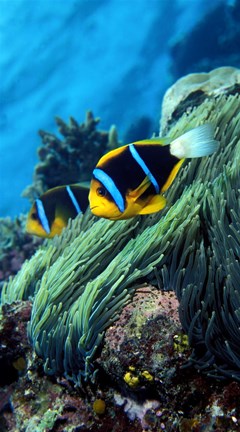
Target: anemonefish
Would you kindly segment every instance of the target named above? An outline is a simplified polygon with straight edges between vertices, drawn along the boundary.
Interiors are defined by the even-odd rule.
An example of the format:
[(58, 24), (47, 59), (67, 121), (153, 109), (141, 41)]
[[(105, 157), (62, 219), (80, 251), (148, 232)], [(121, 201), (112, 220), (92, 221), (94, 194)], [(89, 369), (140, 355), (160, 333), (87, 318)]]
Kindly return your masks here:
[(85, 212), (89, 204), (88, 199), (89, 187), (77, 185), (69, 185), (65, 186), (61, 186), (50, 189), (36, 200), (35, 201), (28, 215), (26, 226), (26, 230), (29, 234), (33, 234), (42, 237), (51, 238), (58, 234), (60, 234), (63, 228), (67, 225), (69, 218), (74, 218), (79, 214)]
[(166, 199), (162, 194), (170, 187), (185, 159), (186, 158), (195, 158), (209, 155), (216, 151), (219, 145), (218, 141), (214, 140), (214, 132), (211, 124), (204, 124), (185, 133), (176, 139), (164, 138), (156, 138), (135, 142), (121, 147), (111, 151), (101, 158), (94, 169), (90, 186), (89, 200), (92, 213), (97, 216), (113, 220), (125, 219), (140, 215), (157, 212), (164, 208), (166, 204)]

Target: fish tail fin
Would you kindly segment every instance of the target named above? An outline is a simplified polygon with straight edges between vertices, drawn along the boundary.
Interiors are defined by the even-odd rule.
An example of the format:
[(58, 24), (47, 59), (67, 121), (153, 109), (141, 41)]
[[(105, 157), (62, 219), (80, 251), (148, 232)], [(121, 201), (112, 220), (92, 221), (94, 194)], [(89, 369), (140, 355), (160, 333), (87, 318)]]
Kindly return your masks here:
[(170, 153), (179, 159), (186, 158), (194, 158), (206, 156), (211, 154), (217, 150), (219, 146), (219, 142), (214, 139), (214, 130), (212, 124), (204, 124), (202, 125), (190, 130), (171, 142), (170, 147)]

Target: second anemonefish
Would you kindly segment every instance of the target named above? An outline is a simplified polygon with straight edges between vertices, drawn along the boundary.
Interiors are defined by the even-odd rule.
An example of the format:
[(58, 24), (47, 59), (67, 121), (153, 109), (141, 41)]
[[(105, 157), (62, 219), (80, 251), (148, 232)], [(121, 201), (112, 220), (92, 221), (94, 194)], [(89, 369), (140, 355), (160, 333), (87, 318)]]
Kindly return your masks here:
[(209, 155), (216, 151), (219, 145), (218, 141), (214, 140), (214, 134), (212, 125), (208, 124), (204, 124), (185, 133), (176, 139), (172, 140), (169, 138), (155, 138), (132, 143), (113, 150), (102, 157), (94, 169), (91, 183), (89, 196), (90, 208), (93, 214), (97, 216), (114, 220), (125, 219), (140, 215), (157, 212), (164, 208), (166, 204), (166, 199), (162, 194), (169, 188), (176, 176), (181, 166), (186, 158), (195, 158)]
[(77, 185), (69, 185), (65, 186), (61, 186), (50, 189), (36, 200), (35, 201), (28, 215), (26, 226), (26, 230), (29, 234), (33, 234), (42, 237), (51, 238), (58, 234), (60, 234), (63, 228), (67, 225), (69, 218), (74, 218), (79, 214), (85, 212), (89, 204), (88, 199), (89, 187)]

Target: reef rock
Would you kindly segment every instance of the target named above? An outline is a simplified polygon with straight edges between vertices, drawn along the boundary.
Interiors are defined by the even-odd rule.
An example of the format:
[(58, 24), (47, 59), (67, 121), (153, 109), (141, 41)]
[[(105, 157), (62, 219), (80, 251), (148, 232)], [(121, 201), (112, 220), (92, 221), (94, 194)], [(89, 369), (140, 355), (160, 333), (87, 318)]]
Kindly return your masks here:
[(164, 136), (172, 125), (186, 112), (194, 107), (201, 105), (205, 99), (213, 99), (222, 94), (230, 95), (231, 94), (235, 94), (240, 92), (240, 69), (232, 67), (221, 67), (206, 73), (192, 73), (185, 76), (176, 81), (166, 92), (163, 99), (162, 110), (162, 114), (160, 124), (160, 134)]
[(110, 375), (120, 388), (124, 388), (125, 393), (133, 392), (141, 395), (146, 394), (156, 395), (172, 388), (169, 384), (176, 375), (183, 360), (182, 353), (189, 354), (190, 347), (187, 342), (187, 336), (181, 344), (182, 334), (182, 330), (178, 315), (178, 310), (179, 304), (174, 292), (163, 292), (151, 286), (142, 287), (137, 290), (132, 302), (124, 308), (119, 318), (106, 332), (103, 349), (101, 355), (96, 361), (100, 368), (104, 369), (105, 373)]

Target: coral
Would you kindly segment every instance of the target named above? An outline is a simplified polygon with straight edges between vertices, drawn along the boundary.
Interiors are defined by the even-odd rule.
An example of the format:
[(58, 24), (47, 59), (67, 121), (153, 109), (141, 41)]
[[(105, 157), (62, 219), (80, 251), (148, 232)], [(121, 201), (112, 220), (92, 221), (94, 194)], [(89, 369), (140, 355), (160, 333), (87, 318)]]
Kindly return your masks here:
[[(191, 362), (217, 376), (227, 376), (240, 380), (239, 351), (239, 250), (239, 217), (240, 115), (240, 96), (220, 94), (182, 115), (168, 133), (174, 138), (190, 128), (205, 122), (212, 122), (216, 130), (216, 138), (221, 141), (221, 150), (210, 157), (186, 163), (167, 195), (169, 204), (162, 213), (132, 220), (115, 222), (100, 220), (93, 224), (94, 219), (87, 215), (76, 219), (63, 231), (62, 235), (51, 243), (47, 242), (24, 266), (17, 276), (3, 287), (2, 302), (8, 302), (34, 295), (32, 313), (29, 329), (29, 334), (36, 353), (43, 359), (45, 373), (63, 375), (82, 387), (85, 381), (95, 378), (96, 366), (94, 362), (103, 339), (105, 330), (116, 320), (124, 305), (129, 302), (137, 286), (148, 279), (166, 290), (174, 289), (180, 302), (180, 319), (193, 351)], [(152, 375), (156, 376), (146, 363), (138, 372), (146, 370)], [(167, 325), (167, 319), (160, 318), (162, 328)], [(179, 327), (173, 333), (179, 334)], [(159, 332), (159, 344), (162, 337)], [(127, 372), (126, 367), (121, 376)], [(161, 376), (159, 368), (157, 374)]]
[(0, 221), (0, 285), (11, 276), (15, 275), (20, 269), (22, 265), (25, 260), (31, 257), (41, 243), (41, 240), (32, 237), (25, 233), (25, 218), (23, 215), (13, 220), (9, 218), (1, 218)]
[[(43, 372), (41, 362), (31, 351), (26, 353), (28, 368), (26, 372), (19, 375), (18, 380), (9, 386), (5, 386), (0, 392), (0, 427), (3, 432), (20, 430), (29, 431), (51, 430), (55, 432), (97, 431), (102, 432), (110, 431), (117, 432), (129, 431), (138, 432), (145, 430), (156, 432), (161, 430), (189, 432), (201, 429), (223, 431), (230, 430), (234, 432), (239, 430), (240, 408), (240, 383), (226, 383), (214, 381), (197, 373), (192, 367), (185, 370), (180, 367), (187, 359), (187, 352), (181, 354), (165, 348), (165, 344), (170, 347), (174, 342), (169, 336), (170, 327), (165, 326), (164, 321), (156, 318), (160, 315), (165, 315), (166, 323), (168, 317), (176, 323), (172, 328), (172, 335), (180, 324), (176, 314), (178, 302), (172, 292), (163, 293), (151, 287), (137, 289), (133, 302), (124, 308), (118, 321), (107, 331), (104, 346), (105, 355), (109, 350), (108, 360), (114, 353), (115, 359), (115, 372), (121, 371), (121, 363), (125, 356), (125, 362), (132, 362), (134, 354), (138, 364), (128, 368), (133, 372), (146, 375), (146, 381), (141, 389), (116, 388), (110, 368), (100, 375), (99, 385), (87, 385), (84, 393), (64, 379), (46, 376)], [(162, 346), (161, 354), (152, 365), (167, 364), (160, 381), (155, 373), (153, 385), (149, 382), (144, 363), (150, 365), (152, 358), (150, 354)], [(7, 311), (7, 320), (24, 321), (22, 339), (27, 341), (26, 323), (29, 312), (25, 314), (24, 310), (11, 306)], [(103, 414), (98, 414), (94, 409), (95, 400), (105, 402), (106, 409)], [(114, 342), (114, 332), (118, 327), (120, 350), (116, 351), (116, 339)], [(149, 395), (144, 394), (142, 389), (149, 384)], [(136, 322), (137, 313), (140, 317), (141, 311), (145, 318)], [(141, 325), (143, 330), (142, 335), (145, 339), (139, 338)], [(138, 342), (139, 352), (134, 342)], [(159, 337), (164, 332), (163, 340)], [(153, 339), (155, 347), (151, 348)], [(125, 332), (122, 338), (121, 329)]]
[[(188, 225), (197, 212), (198, 207), (194, 205), (186, 218), (179, 223), (180, 218), (186, 205), (185, 201), (179, 200), (176, 206), (171, 208), (159, 224), (148, 227), (135, 237), (136, 222), (131, 220), (117, 224), (109, 221), (100, 220), (85, 231), (75, 230), (74, 234), (75, 239), (69, 243), (68, 230), (65, 230), (65, 238), (61, 237), (48, 248), (47, 253), (43, 248), (39, 250), (33, 259), (26, 263), (16, 279), (10, 282), (3, 290), (2, 301), (13, 301), (14, 296), (23, 298), (32, 293), (32, 287), (37, 292), (35, 296), (30, 327), (30, 336), (38, 354), (45, 357), (45, 370), (49, 373), (62, 373), (80, 384), (83, 378), (87, 379), (92, 373), (92, 365), (91, 361), (104, 335), (104, 331), (116, 317), (122, 306), (128, 301), (135, 288), (133, 282), (151, 273), (155, 265), (166, 262), (171, 245), (176, 237), (175, 231), (180, 225), (183, 232), (187, 236)], [(202, 188), (198, 186), (195, 192), (195, 203), (192, 190), (185, 191), (187, 201), (191, 198), (195, 205), (201, 195)], [(40, 282), (36, 283), (35, 268), (39, 269), (38, 276), (45, 269)], [(80, 219), (72, 222), (72, 227), (76, 227)], [(60, 249), (56, 248), (56, 243), (61, 244)], [(51, 262), (55, 252), (55, 262)], [(166, 226), (171, 227), (165, 232)], [(134, 235), (132, 240), (128, 241)]]
[(137, 371), (135, 367), (131, 366), (129, 366), (127, 372), (125, 373), (123, 378), (126, 384), (131, 388), (138, 388), (143, 385), (144, 385), (145, 382), (152, 382), (154, 381), (154, 377), (146, 370), (141, 371)]
[(31, 202), (41, 195), (47, 190), (56, 186), (86, 181), (89, 181), (93, 169), (99, 159), (106, 151), (119, 146), (115, 125), (111, 127), (109, 132), (101, 131), (97, 131), (96, 128), (100, 120), (99, 118), (94, 118), (92, 113), (88, 110), (85, 122), (79, 125), (75, 119), (71, 117), (68, 125), (60, 117), (56, 117), (56, 121), (60, 133), (64, 138), (61, 140), (53, 134), (40, 130), (39, 134), (42, 140), (42, 145), (38, 150), (38, 156), (40, 161), (35, 168), (33, 185), (27, 187), (23, 192), (23, 196), (29, 198)]
[(135, 375), (131, 372), (126, 372), (124, 376), (124, 380), (130, 388), (131, 387), (138, 387), (140, 383), (139, 378), (139, 377)]
[[(140, 420), (142, 427), (147, 430), (149, 429), (149, 421), (147, 421), (147, 414), (150, 411), (155, 414), (155, 410), (159, 407), (160, 403), (156, 400), (149, 400), (145, 401), (142, 405), (133, 400), (129, 398), (125, 398), (118, 394), (115, 394), (115, 400), (117, 404), (124, 407), (124, 411), (132, 422), (136, 419)], [(157, 425), (156, 418), (156, 414), (154, 420), (156, 421), (152, 422), (151, 426), (155, 426), (154, 427), (153, 431)]]
[(174, 349), (174, 336), (181, 331), (181, 327), (177, 314), (179, 304), (173, 292), (163, 292), (150, 286), (144, 289), (141, 288), (137, 290), (131, 303), (125, 307), (119, 318), (106, 332), (103, 348), (100, 355), (96, 359), (96, 363), (106, 374), (110, 374), (111, 378), (124, 394), (137, 395), (140, 400), (152, 397), (158, 398), (163, 396), (166, 392), (170, 392), (171, 385), (178, 375), (180, 368), (190, 351), (190, 348), (185, 349), (184, 356)]
[(66, 431), (72, 432), (78, 430), (77, 428), (87, 432), (94, 420), (90, 409), (87, 403), (80, 396), (80, 394), (69, 387), (64, 382), (58, 383), (49, 380), (40, 374), (39, 369), (30, 366), (28, 374), (19, 378), (19, 380), (12, 389), (11, 400), (12, 413), (4, 410), (2, 417), (5, 421), (5, 428), (1, 429), (5, 432), (18, 430), (25, 431), (43, 432), (53, 430), (57, 432)]
[(93, 404), (93, 410), (96, 414), (101, 415), (105, 413), (106, 408), (106, 404), (104, 400), (100, 399), (96, 399)]
[(240, 69), (232, 67), (221, 67), (211, 71), (208, 73), (192, 73), (181, 78), (174, 83), (166, 92), (163, 99), (161, 121), (161, 133), (163, 136), (167, 134), (170, 126), (171, 126), (186, 112), (194, 106), (198, 106), (202, 104), (204, 100), (208, 99), (213, 100), (218, 96), (222, 94), (229, 95), (239, 93), (240, 89)]
[(173, 347), (176, 352), (181, 353), (189, 349), (189, 345), (188, 338), (186, 334), (181, 333), (173, 336)]
[(1, 341), (0, 348), (0, 385), (4, 386), (13, 382), (18, 379), (19, 374), (25, 370), (27, 365), (26, 360), (27, 352), (28, 354), (30, 348), (26, 333), (27, 322), (29, 321), (31, 312), (31, 306), (30, 302), (20, 303), (13, 303), (10, 305), (5, 305), (2, 307), (1, 316), (0, 337)]

